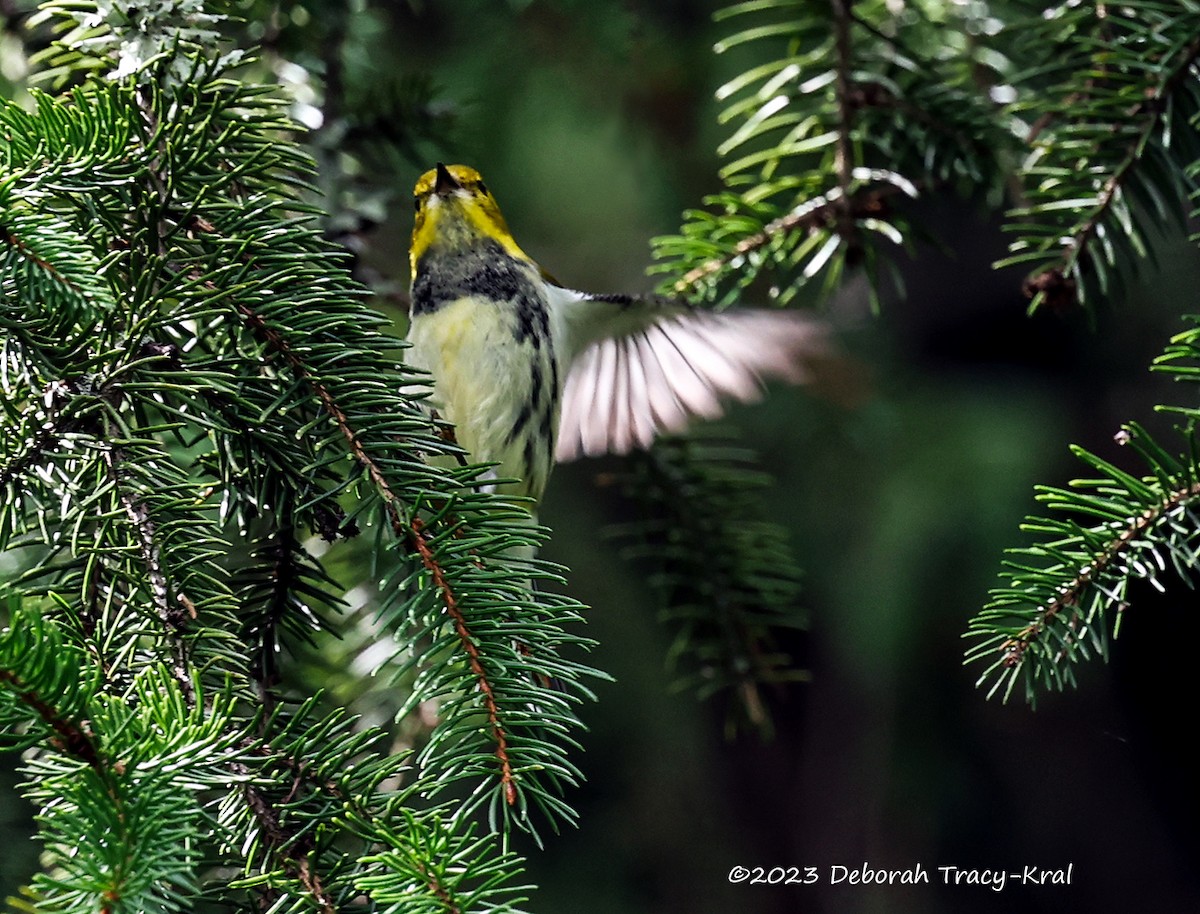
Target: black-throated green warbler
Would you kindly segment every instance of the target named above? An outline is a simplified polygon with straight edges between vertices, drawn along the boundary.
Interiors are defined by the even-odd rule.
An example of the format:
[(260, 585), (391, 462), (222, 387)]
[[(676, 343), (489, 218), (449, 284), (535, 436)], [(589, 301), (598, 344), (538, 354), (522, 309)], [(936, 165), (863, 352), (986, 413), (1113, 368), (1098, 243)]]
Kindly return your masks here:
[(421, 177), (414, 189), (416, 213), (411, 247), (412, 289), (409, 362), (433, 374), (432, 406), (455, 427), (457, 441), (476, 461), (496, 464), (496, 477), (520, 480), (504, 489), (540, 500), (554, 461), (648, 446), (659, 431), (680, 431), (690, 416), (716, 417), (722, 395), (750, 401), (760, 393), (760, 376), (771, 375), (798, 382), (804, 379), (803, 359), (823, 350), (820, 326), (791, 312), (744, 310), (712, 313), (659, 297), (588, 294), (565, 288), (545, 273), (516, 243), (480, 174), (468, 166), (439, 164)]

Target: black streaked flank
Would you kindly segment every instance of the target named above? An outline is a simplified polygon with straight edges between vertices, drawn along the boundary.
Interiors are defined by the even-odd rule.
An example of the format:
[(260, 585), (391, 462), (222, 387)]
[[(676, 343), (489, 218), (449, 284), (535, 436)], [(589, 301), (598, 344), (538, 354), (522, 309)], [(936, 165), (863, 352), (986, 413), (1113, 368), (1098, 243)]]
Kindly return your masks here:
[(543, 370), (540, 361), (536, 359), (532, 362), (531, 371), (531, 377), (530, 398), (533, 403), (540, 404), (542, 400), (542, 392), (544, 384)]
[(545, 367), (543, 361), (535, 358), (531, 365), (529, 398), (522, 406), (508, 435), (508, 443), (513, 443), (522, 435), (533, 420), (537, 418), (538, 431), (543, 439), (552, 439), (554, 419), (558, 396), (558, 370), (557, 361), (552, 357), (548, 360), (551, 376), (551, 383), (548, 390), (545, 381)]
[(548, 340), (549, 330), (548, 311), (539, 298), (535, 297), (531, 299), (523, 295), (517, 303), (517, 324), (515, 332), (517, 339), (521, 341), (530, 340), (535, 349), (540, 349), (542, 340)]
[(513, 426), (508, 435), (508, 443), (514, 443), (522, 433), (532, 418), (534, 407), (533, 401), (529, 400), (523, 404), (518, 414)]

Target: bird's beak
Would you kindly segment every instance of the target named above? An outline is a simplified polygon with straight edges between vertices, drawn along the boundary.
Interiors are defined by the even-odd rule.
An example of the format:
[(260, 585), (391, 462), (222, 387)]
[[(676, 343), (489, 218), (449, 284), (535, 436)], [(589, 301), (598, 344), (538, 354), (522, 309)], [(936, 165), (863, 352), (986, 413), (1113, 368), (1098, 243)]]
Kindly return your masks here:
[(441, 162), (436, 163), (436, 173), (433, 191), (436, 196), (448, 195), (457, 190), (461, 189), (461, 185)]

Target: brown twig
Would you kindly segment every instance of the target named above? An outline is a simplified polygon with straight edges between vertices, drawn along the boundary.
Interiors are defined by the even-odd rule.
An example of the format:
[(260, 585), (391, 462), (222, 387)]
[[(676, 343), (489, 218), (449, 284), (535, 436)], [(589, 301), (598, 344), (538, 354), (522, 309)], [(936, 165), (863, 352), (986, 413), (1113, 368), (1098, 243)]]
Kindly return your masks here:
[(514, 806), (517, 801), (517, 790), (514, 776), (508, 754), (508, 739), (500, 719), (500, 713), (493, 689), (482, 663), (478, 648), (475, 644), (453, 591), (424, 534), (424, 526), (420, 518), (413, 518), (411, 525), (414, 546), (443, 596), (447, 611), (452, 620), (464, 651), (468, 655), (470, 667), (484, 696), (485, 708), (493, 738), (496, 745), (495, 752), (501, 768), (501, 778), (507, 803)]

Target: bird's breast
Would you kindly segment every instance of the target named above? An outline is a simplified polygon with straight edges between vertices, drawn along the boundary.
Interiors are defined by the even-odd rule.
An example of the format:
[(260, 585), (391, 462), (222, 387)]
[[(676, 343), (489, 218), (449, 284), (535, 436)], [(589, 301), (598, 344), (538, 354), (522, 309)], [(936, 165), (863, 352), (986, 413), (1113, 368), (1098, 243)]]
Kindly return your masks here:
[(561, 378), (552, 340), (544, 290), (534, 265), (519, 261), (502, 250), (481, 257), (475, 252), (443, 259), (425, 254), (419, 264), (413, 287), (409, 362), (432, 373), (434, 381), (433, 405), (455, 426), (458, 443), (478, 462), (497, 463), (496, 476), (519, 479), (520, 483), (500, 487), (507, 491), (539, 497), (552, 466), (561, 391)]

